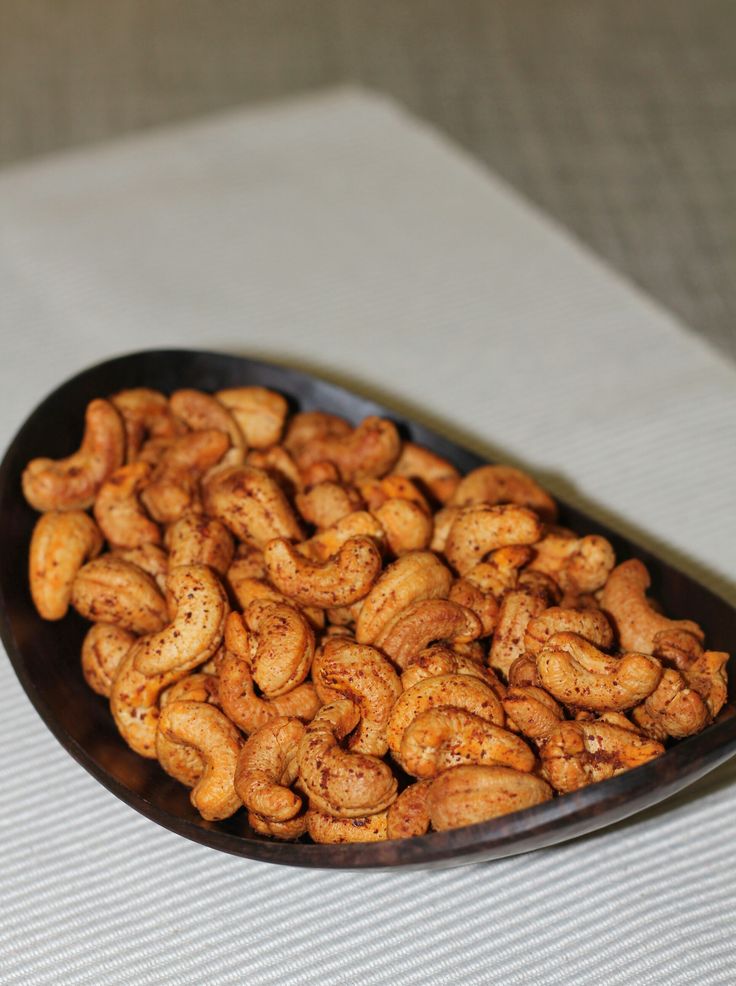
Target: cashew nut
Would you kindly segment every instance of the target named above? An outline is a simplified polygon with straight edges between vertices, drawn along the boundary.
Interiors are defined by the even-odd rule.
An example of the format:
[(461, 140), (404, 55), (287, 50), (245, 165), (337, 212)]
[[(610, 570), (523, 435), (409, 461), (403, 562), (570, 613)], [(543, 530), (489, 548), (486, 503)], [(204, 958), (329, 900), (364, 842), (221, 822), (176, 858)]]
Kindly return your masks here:
[(94, 623), (86, 634), (82, 646), (81, 659), (83, 675), (88, 685), (97, 693), (106, 697), (110, 696), (113, 682), (120, 664), (129, 651), (136, 639), (135, 635), (118, 626), (104, 623)]
[(283, 538), (274, 538), (264, 548), (264, 560), (270, 581), (280, 590), (300, 604), (327, 608), (349, 604), (363, 598), (372, 587), (381, 569), (381, 556), (373, 540), (366, 537), (350, 537), (340, 548), (337, 554), (322, 564), (314, 562), (300, 554), (296, 548)]
[(393, 804), (389, 808), (387, 814), (387, 839), (400, 839), (424, 835), (429, 829), (430, 821), (427, 798), (431, 780), (416, 781), (404, 789)]
[(513, 545), (528, 545), (537, 542), (541, 536), (541, 525), (537, 516), (527, 508), (514, 505), (489, 506), (481, 504), (460, 509), (450, 528), (444, 552), (451, 565), (462, 575), (468, 572), (490, 552), (502, 547)]
[(298, 775), (298, 748), (306, 729), (298, 718), (275, 717), (250, 736), (240, 751), (234, 775), (235, 790), (250, 814), (269, 826), (271, 834), (276, 835), (284, 830), (280, 825), (272, 826), (268, 823), (290, 823), (287, 838), (296, 838), (307, 829), (303, 813), (297, 822), (302, 808), (302, 799), (290, 789)]
[(725, 652), (705, 651), (681, 671), (690, 687), (700, 694), (708, 709), (711, 718), (715, 719), (728, 699), (728, 685), (726, 667), (730, 655)]
[(329, 528), (348, 515), (360, 510), (363, 504), (362, 499), (355, 489), (333, 481), (325, 481), (312, 486), (307, 492), (297, 493), (295, 500), (298, 509), (303, 519), (321, 529)]
[(351, 482), (366, 478), (381, 477), (390, 471), (398, 459), (401, 449), (401, 441), (395, 426), (391, 421), (374, 416), (366, 417), (350, 434), (342, 436), (329, 435), (313, 438), (292, 451), (299, 467), (303, 469), (318, 461), (325, 460), (333, 462), (337, 467), (344, 482)]
[(411, 658), (406, 668), (401, 675), (401, 684), (406, 691), (419, 681), (431, 677), (462, 674), (477, 677), (491, 687), (499, 698), (503, 698), (506, 692), (505, 686), (489, 667), (472, 657), (461, 653), (446, 644), (439, 643), (430, 645)]
[(617, 566), (611, 573), (603, 589), (601, 600), (602, 607), (612, 619), (617, 630), (621, 648), (647, 654), (657, 653), (658, 641), (677, 632), (683, 656), (686, 660), (695, 658), (702, 652), (703, 630), (695, 623), (688, 620), (671, 620), (654, 610), (645, 594), (651, 583), (648, 572), (642, 561), (631, 559)]
[(524, 645), (526, 652), (536, 657), (547, 644), (553, 635), (560, 632), (571, 632), (600, 648), (609, 649), (613, 643), (613, 630), (605, 615), (600, 610), (578, 610), (559, 607), (551, 607), (532, 619), (527, 624), (524, 640)]
[(193, 805), (206, 820), (220, 820), (230, 817), (242, 805), (233, 783), (241, 742), (240, 734), (233, 724), (215, 707), (206, 703), (190, 701), (174, 701), (167, 704), (161, 711), (158, 730), (170, 741), (193, 748), (201, 757), (204, 763), (204, 773), (191, 791), (190, 800)]
[(450, 601), (454, 602), (474, 612), (480, 621), (482, 628), (481, 637), (491, 636), (498, 620), (499, 606), (494, 595), (489, 592), (485, 592), (467, 578), (460, 578), (453, 583), (449, 596)]
[(110, 707), (116, 725), (122, 737), (135, 752), (147, 758), (157, 759), (156, 742), (159, 714), (158, 702), (161, 692), (185, 676), (186, 671), (180, 670), (149, 676), (141, 674), (134, 666), (136, 652), (146, 638), (134, 643), (118, 667), (110, 693)]
[(508, 678), (511, 667), (515, 660), (525, 653), (525, 634), (530, 621), (541, 614), (548, 607), (548, 600), (541, 596), (519, 589), (508, 592), (505, 596), (501, 605), (489, 655), (489, 663), (491, 667)]
[(34, 527), (29, 554), (29, 576), (31, 593), (35, 607), (42, 618), (48, 620), (59, 620), (66, 615), (71, 597), (74, 580), (85, 560), (95, 557), (102, 548), (103, 540), (95, 522), (83, 511), (51, 511), (41, 516)]
[(370, 815), (359, 817), (338, 817), (311, 807), (306, 814), (307, 832), (315, 843), (324, 844), (362, 843), (383, 841), (387, 839), (387, 812), (383, 811)]
[(205, 507), (208, 513), (220, 519), (238, 539), (262, 550), (272, 538), (282, 537), (299, 541), (302, 537), (302, 532), (295, 514), (279, 485), (264, 470), (248, 465), (222, 471), (206, 484), (204, 494)]
[(554, 501), (531, 476), (513, 467), (501, 465), (485, 465), (473, 470), (461, 479), (449, 501), (451, 505), (464, 507), (475, 504), (484, 504), (491, 505), (511, 503), (530, 508), (544, 521), (553, 522), (557, 515), (557, 507)]
[(147, 462), (139, 461), (122, 466), (113, 472), (102, 485), (97, 495), (94, 505), (94, 515), (104, 535), (113, 548), (135, 548), (147, 543), (158, 544), (162, 538), (157, 524), (148, 517), (139, 503), (138, 494), (145, 486), (150, 477), (151, 467)]
[[(156, 734), (156, 755), (164, 771), (186, 786), (191, 788), (195, 786), (201, 778), (205, 769), (205, 763), (198, 751), (191, 746), (172, 741), (158, 728)], [(211, 702), (212, 698), (210, 684), (213, 679), (211, 675), (200, 673), (193, 673), (186, 676), (163, 691), (160, 696), (159, 703), (161, 709), (171, 702), (178, 701)]]
[(356, 511), (345, 516), (330, 527), (323, 530), (298, 546), (298, 550), (306, 557), (318, 562), (324, 562), (336, 554), (347, 540), (353, 537), (366, 537), (374, 539), (378, 546), (385, 540), (385, 533), (383, 527), (370, 513), (363, 511)]
[(147, 543), (136, 548), (126, 549), (119, 549), (114, 552), (115, 556), (133, 564), (144, 571), (153, 578), (160, 592), (165, 595), (169, 565), (167, 552), (157, 545)]
[(166, 603), (151, 576), (135, 565), (115, 555), (106, 554), (89, 562), (78, 571), (72, 586), (71, 603), (83, 617), (93, 622), (113, 623), (136, 634), (151, 633), (161, 629), (167, 623), (168, 615)]
[(410, 501), (419, 507), (429, 516), (433, 513), (425, 496), (413, 481), (408, 477), (392, 473), (380, 479), (373, 478), (360, 481), (357, 485), (357, 489), (371, 512), (376, 511), (389, 500), (396, 498)]
[(314, 655), (314, 634), (304, 615), (295, 606), (265, 601), (254, 601), (246, 612), (246, 621), (251, 637), (251, 667), (254, 680), (266, 698), (274, 698), (284, 695), (303, 682), (309, 673)]
[(411, 442), (404, 442), (400, 455), (393, 467), (394, 473), (420, 482), (433, 496), (437, 501), (443, 504), (448, 503), (460, 480), (460, 473), (453, 465), (425, 447)]
[(33, 459), (26, 467), (22, 475), (22, 487), (25, 498), (32, 507), (41, 512), (53, 510), (83, 510), (91, 506), (100, 487), (107, 477), (124, 462), (125, 434), (122, 419), (113, 405), (106, 400), (96, 399), (88, 403), (85, 414), (85, 428), (82, 443), (78, 451), (66, 458), (55, 460), (44, 458)]
[(313, 441), (331, 438), (347, 437), (353, 432), (352, 426), (343, 418), (323, 411), (310, 411), (297, 413), (290, 419), (283, 442), (284, 447), (293, 454)]
[(205, 565), (214, 569), (219, 575), (224, 576), (230, 569), (234, 551), (233, 539), (225, 525), (220, 521), (195, 512), (188, 512), (166, 530), (165, 543), (169, 551), (169, 566), (173, 568), (184, 565)]
[(477, 615), (459, 604), (446, 599), (425, 599), (413, 603), (405, 609), (391, 625), (382, 632), (376, 643), (399, 667), (405, 668), (410, 659), (434, 641), (448, 641), (462, 643), (474, 640), (482, 634), (482, 625)]
[(224, 432), (229, 438), (229, 448), (217, 464), (217, 470), (239, 465), (243, 462), (246, 449), (243, 435), (233, 416), (223, 404), (210, 395), (195, 389), (181, 389), (171, 395), (169, 405), (173, 413), (188, 425), (193, 432), (214, 429)]
[(256, 386), (244, 386), (220, 390), (215, 395), (216, 399), (225, 406), (237, 423), (248, 446), (255, 449), (262, 449), (274, 445), (280, 440), (289, 406), (283, 396), (271, 390)]
[(508, 689), (502, 704), (509, 720), (509, 725), (513, 724), (525, 736), (538, 743), (545, 741), (564, 717), (562, 708), (544, 689), (531, 685), (522, 686), (512, 685)]
[[(260, 578), (240, 577), (235, 562), (228, 571), (228, 583), (238, 603), (239, 608), (243, 611), (247, 610), (253, 601), (259, 600), (283, 603), (290, 605), (297, 605), (294, 600), (270, 586), (267, 582)], [(324, 610), (318, 607), (300, 606), (300, 610), (304, 613), (313, 628), (322, 629), (325, 624)]]
[(156, 675), (179, 670), (189, 671), (208, 660), (218, 648), (222, 640), (228, 608), (227, 600), (220, 582), (211, 569), (203, 565), (189, 565), (172, 569), (167, 580), (167, 591), (173, 619), (165, 628), (143, 639), (136, 648), (135, 669), (144, 675)]
[(200, 495), (199, 478), (219, 462), (230, 446), (229, 439), (221, 430), (194, 431), (175, 440), (164, 450), (148, 485), (141, 493), (141, 499), (150, 516), (159, 523), (173, 523), (187, 511), (199, 507)]
[(436, 830), (441, 831), (473, 824), (543, 803), (552, 797), (552, 790), (544, 780), (530, 773), (517, 771), (507, 767), (492, 765), (462, 765), (451, 768), (440, 775), (432, 783), (427, 794), (427, 804), (432, 826)]
[(647, 736), (662, 741), (669, 737), (680, 738), (694, 734), (702, 730), (709, 720), (709, 711), (700, 695), (690, 687), (681, 673), (672, 669), (664, 669), (661, 679), (655, 690), (647, 697), (643, 704), (632, 709), (631, 715), (634, 721)]
[(126, 436), (126, 461), (132, 462), (137, 460), (146, 439), (160, 440), (163, 446), (184, 432), (184, 427), (177, 422), (170, 409), (168, 399), (160, 392), (147, 388), (132, 388), (113, 395), (110, 400), (122, 417)]
[(615, 563), (615, 554), (611, 545), (605, 538), (597, 535), (588, 535), (578, 538), (571, 532), (560, 529), (552, 529), (534, 547), (536, 554), (529, 568), (553, 577), (563, 590), (581, 593), (593, 593), (603, 586)]
[(642, 736), (632, 729), (613, 725), (600, 720), (589, 721), (566, 721), (559, 724), (544, 744), (540, 750), (543, 766), (543, 774), (558, 792), (565, 793), (573, 791), (592, 783), (604, 780), (646, 763), (665, 752), (662, 744)]
[(397, 557), (412, 551), (420, 551), (428, 548), (433, 535), (433, 522), (431, 516), (417, 503), (407, 499), (395, 497), (386, 500), (380, 507), (373, 511), (373, 515), (383, 531), (390, 552)]
[(292, 496), (298, 491), (302, 489), (302, 476), (296, 464), (287, 450), (281, 446), (274, 446), (265, 450), (254, 450), (249, 452), (245, 460), (247, 464), (260, 469), (268, 473), (288, 495)]

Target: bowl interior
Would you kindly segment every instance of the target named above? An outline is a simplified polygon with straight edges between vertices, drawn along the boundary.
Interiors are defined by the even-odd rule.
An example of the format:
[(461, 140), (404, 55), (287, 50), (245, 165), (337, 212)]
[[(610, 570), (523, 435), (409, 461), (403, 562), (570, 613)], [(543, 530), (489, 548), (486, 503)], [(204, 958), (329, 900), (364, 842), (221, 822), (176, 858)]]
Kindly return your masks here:
[[(480, 458), (421, 425), (401, 418), (374, 402), (298, 371), (223, 354), (168, 350), (137, 353), (111, 360), (82, 372), (48, 396), (18, 431), (0, 468), (0, 512), (4, 561), (0, 574), (0, 630), (14, 668), (38, 712), (60, 742), (89, 771), (123, 800), (159, 823), (194, 840), (240, 855), (299, 865), (348, 867), (447, 864), (506, 855), (562, 840), (614, 821), (667, 796), (727, 758), (736, 748), (733, 675), (730, 703), (717, 722), (699, 735), (680, 743), (649, 765), (530, 810), (463, 829), (399, 842), (340, 846), (280, 843), (253, 835), (242, 811), (226, 822), (206, 823), (190, 805), (188, 790), (166, 775), (156, 762), (139, 757), (126, 746), (115, 729), (106, 700), (89, 690), (81, 673), (79, 653), (88, 624), (74, 613), (57, 623), (41, 621), (32, 605), (26, 575), (29, 540), (37, 516), (21, 494), (20, 477), (25, 464), (35, 456), (62, 457), (78, 448), (87, 401), (128, 387), (147, 386), (167, 392), (186, 386), (209, 391), (254, 383), (279, 391), (299, 410), (324, 409), (356, 422), (370, 413), (391, 416), (405, 436), (428, 446), (465, 471), (483, 463)], [(612, 541), (620, 559), (636, 555), (650, 567), (655, 593), (670, 615), (694, 618), (704, 627), (711, 649), (733, 651), (736, 621), (732, 607), (700, 585), (587, 516), (561, 504), (561, 522), (582, 533), (602, 533)]]

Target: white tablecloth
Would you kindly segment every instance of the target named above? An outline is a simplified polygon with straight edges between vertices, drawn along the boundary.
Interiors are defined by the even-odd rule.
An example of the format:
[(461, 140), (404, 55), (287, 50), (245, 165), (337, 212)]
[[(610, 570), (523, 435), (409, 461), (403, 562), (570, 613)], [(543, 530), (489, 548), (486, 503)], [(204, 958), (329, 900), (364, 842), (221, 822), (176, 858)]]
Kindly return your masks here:
[[(160, 132), (0, 173), (0, 433), (6, 442), (37, 401), (62, 378), (105, 356), (152, 345), (194, 346), (251, 354), (313, 369), (371, 392), (499, 458), (529, 464), (557, 491), (637, 536), (735, 601), (736, 372), (665, 313), (614, 275), (480, 167), (395, 107), (363, 94), (345, 91)], [(418, 984), (726, 984), (735, 981), (736, 771), (733, 762), (658, 808), (591, 837), (523, 857), (443, 872), (357, 874), (301, 871), (231, 858), (187, 842), (145, 820), (102, 788), (63, 752), (38, 719), (5, 661), (0, 664), (1, 832), (0, 983)]]

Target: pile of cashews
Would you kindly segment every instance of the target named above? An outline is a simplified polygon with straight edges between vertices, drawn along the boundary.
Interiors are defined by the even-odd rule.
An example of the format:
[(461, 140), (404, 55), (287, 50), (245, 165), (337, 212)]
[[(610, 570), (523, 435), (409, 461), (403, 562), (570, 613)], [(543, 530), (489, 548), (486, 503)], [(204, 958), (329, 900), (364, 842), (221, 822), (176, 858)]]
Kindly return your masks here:
[(401, 438), (392, 421), (370, 416), (357, 425), (319, 410), (290, 415), (283, 395), (249, 385), (210, 394), (185, 388), (170, 395), (139, 387), (88, 403), (82, 447), (65, 460), (34, 459), (23, 472), (23, 495), (40, 514), (30, 544), (30, 588), (37, 611), (46, 621), (63, 619), (70, 605), (92, 623), (82, 645), (81, 669), (91, 689), (108, 699), (118, 731), (131, 748), (191, 789), (191, 802), (206, 820), (226, 819), (245, 807), (250, 832), (288, 841), (307, 835), (319, 843), (380, 841), (464, 826), (522, 809), (631, 769), (663, 754), (667, 743), (699, 732), (718, 715), (727, 698), (726, 654), (705, 649), (703, 630), (693, 621), (668, 619), (647, 596), (649, 574), (639, 559), (618, 564), (608, 540), (556, 527), (557, 505), (532, 478), (512, 467), (485, 465), (464, 476), (432, 451)]

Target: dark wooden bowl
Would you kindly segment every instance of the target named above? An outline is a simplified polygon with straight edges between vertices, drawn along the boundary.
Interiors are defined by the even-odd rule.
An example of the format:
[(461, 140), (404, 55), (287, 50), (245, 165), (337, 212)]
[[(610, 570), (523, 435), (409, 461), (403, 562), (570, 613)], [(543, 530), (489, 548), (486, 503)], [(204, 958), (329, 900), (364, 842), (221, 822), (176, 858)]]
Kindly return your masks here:
[[(15, 671), (39, 715), (66, 750), (98, 780), (127, 804), (165, 827), (195, 841), (237, 855), (284, 864), (330, 868), (427, 867), (493, 859), (555, 844), (610, 824), (665, 799), (728, 759), (736, 750), (733, 681), (728, 705), (716, 722), (700, 734), (674, 745), (659, 759), (617, 777), (518, 813), (461, 829), (386, 843), (329, 846), (272, 841), (252, 834), (242, 810), (226, 822), (208, 823), (190, 806), (188, 790), (167, 776), (156, 762), (139, 757), (126, 746), (115, 729), (106, 701), (87, 688), (81, 673), (79, 655), (86, 624), (74, 613), (57, 623), (41, 621), (33, 607), (26, 577), (29, 540), (37, 516), (22, 497), (20, 479), (25, 464), (36, 456), (62, 457), (78, 447), (86, 404), (90, 399), (133, 386), (148, 386), (167, 392), (186, 386), (210, 391), (245, 384), (262, 385), (284, 393), (297, 408), (329, 410), (356, 422), (370, 413), (392, 417), (408, 437), (428, 446), (466, 471), (483, 463), (479, 457), (422, 426), (401, 418), (385, 407), (305, 373), (234, 356), (185, 350), (140, 352), (107, 361), (77, 374), (45, 399), (17, 432), (0, 468), (0, 516), (2, 520), (3, 563), (0, 575), (0, 632)], [(580, 512), (562, 505), (562, 522), (582, 533), (601, 533), (612, 541), (620, 559), (636, 555), (650, 567), (656, 594), (670, 615), (695, 619), (704, 627), (710, 648), (733, 652), (736, 635), (734, 611), (727, 603), (690, 578)]]

